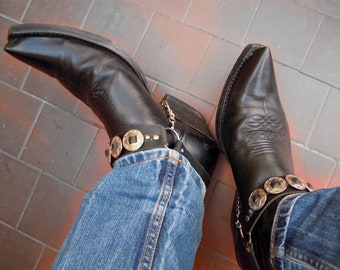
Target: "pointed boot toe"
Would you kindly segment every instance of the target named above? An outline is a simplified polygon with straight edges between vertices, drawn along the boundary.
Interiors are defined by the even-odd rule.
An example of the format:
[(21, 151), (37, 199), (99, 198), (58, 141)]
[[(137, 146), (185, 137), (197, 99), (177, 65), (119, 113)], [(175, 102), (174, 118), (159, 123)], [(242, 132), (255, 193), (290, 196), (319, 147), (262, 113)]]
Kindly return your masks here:
[(231, 221), (237, 258), (242, 269), (272, 269), (270, 261), (270, 249), (271, 229), (277, 205), (284, 196), (295, 193), (308, 192), (307, 183), (293, 175), (294, 171), (292, 160), (290, 137), (287, 121), (279, 98), (270, 49), (260, 44), (250, 44), (245, 48), (236, 62), (226, 82), (218, 107), (216, 122), (216, 133), (219, 146), (225, 157), (230, 162), (237, 188)]
[[(80, 30), (62, 26), (38, 24), (24, 24), (12, 26), (9, 30), (8, 41), (5, 47), (5, 51), (22, 61), (57, 79), (67, 90), (87, 105), (94, 112), (104, 125), (110, 139), (107, 155), (112, 166), (117, 159), (128, 153), (162, 147), (168, 147), (173, 148), (178, 139), (173, 133), (169, 131), (169, 122), (166, 110), (155, 100), (144, 75), (135, 61), (119, 47), (102, 37)], [(205, 183), (209, 183), (211, 173), (216, 163), (217, 154), (217, 147), (210, 135), (206, 133), (207, 125), (196, 125), (196, 120), (201, 123), (202, 117), (194, 113), (193, 108), (186, 104), (176, 107), (177, 102), (173, 102), (173, 111), (177, 116), (176, 133), (181, 135), (179, 140), (184, 142), (179, 150), (186, 156), (202, 178)], [(184, 108), (193, 113), (191, 121), (181, 123), (180, 118), (184, 115), (180, 112)], [(211, 163), (201, 157), (214, 155)], [(202, 138), (206, 139), (202, 145), (197, 142)]]

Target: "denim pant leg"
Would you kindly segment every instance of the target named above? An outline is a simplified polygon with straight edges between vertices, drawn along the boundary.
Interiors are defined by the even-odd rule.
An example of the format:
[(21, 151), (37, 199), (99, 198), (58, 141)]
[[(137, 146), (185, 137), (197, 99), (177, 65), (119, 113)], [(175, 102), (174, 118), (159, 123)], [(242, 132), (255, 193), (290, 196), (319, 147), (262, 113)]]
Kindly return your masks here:
[(301, 195), (302, 194), (288, 196), (280, 202), (273, 225), (272, 238), (272, 249), (271, 251), (272, 259), (275, 269), (340, 269), (340, 188), (334, 188), (330, 189), (323, 189)]
[(117, 161), (113, 170), (99, 181), (97, 185), (85, 196), (77, 218), (54, 263), (53, 269), (187, 269), (192, 269), (195, 254), (201, 238), (204, 207), (205, 186), (199, 175), (191, 166), (185, 157), (175, 151), (167, 149), (155, 149), (136, 153), (123, 157)]

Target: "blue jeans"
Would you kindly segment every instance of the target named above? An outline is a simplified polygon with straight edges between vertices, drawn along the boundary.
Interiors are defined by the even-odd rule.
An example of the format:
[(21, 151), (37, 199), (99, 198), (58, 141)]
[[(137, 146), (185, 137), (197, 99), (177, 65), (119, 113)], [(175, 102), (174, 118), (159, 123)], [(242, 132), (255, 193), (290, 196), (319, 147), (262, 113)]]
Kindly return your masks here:
[[(167, 149), (157, 149), (136, 153), (123, 157), (117, 161), (113, 170), (108, 174), (85, 196), (77, 219), (63, 245), (54, 264), (52, 269), (181, 269), (192, 269), (194, 259), (201, 237), (204, 206), (205, 187), (203, 182), (184, 156), (175, 151)], [(278, 209), (273, 228), (273, 243), (272, 252), (276, 269), (316, 269), (339, 269), (340, 239), (339, 228), (340, 206), (340, 189), (329, 189), (296, 196), (289, 196), (283, 200)]]
[(84, 198), (79, 214), (54, 263), (53, 269), (101, 269), (191, 269), (193, 265), (195, 254), (201, 239), (204, 208), (205, 185), (198, 174), (191, 166), (185, 157), (175, 151), (164, 148), (135, 153), (122, 157), (116, 162), (113, 170), (102, 179)]
[(340, 269), (340, 188), (333, 188), (331, 189), (323, 189), (301, 195), (301, 194), (288, 196), (281, 201), (278, 207), (273, 224), (271, 254), (273, 266), (277, 269)]

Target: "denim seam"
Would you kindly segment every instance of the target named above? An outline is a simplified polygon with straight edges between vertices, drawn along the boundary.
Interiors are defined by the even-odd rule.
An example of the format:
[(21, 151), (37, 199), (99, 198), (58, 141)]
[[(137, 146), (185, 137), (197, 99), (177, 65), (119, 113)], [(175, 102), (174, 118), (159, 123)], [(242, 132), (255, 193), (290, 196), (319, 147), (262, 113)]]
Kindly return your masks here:
[[(294, 257), (291, 253), (293, 252), (299, 255), (304, 255), (302, 256), (306, 257), (313, 262), (315, 262), (319, 264), (319, 268), (321, 265), (327, 269), (334, 270), (332, 269), (336, 269), (336, 268), (329, 265), (313, 256), (310, 256), (310, 254), (304, 252), (300, 252), (300, 251), (294, 248), (287, 245), (286, 248), (287, 251), (291, 251), (290, 253), (288, 252), (286, 254), (287, 257), (291, 259), (300, 263), (304, 263), (304, 264), (314, 268), (316, 266), (309, 263), (304, 260), (301, 259), (303, 258), (297, 259), (295, 255)], [(324, 269), (323, 267), (322, 269)]]
[[(277, 208), (272, 227), (271, 243), (270, 252), (270, 257), (271, 263), (274, 269), (275, 269), (276, 260), (277, 256), (275, 250), (282, 249), (286, 248), (284, 247), (275, 247), (276, 243), (276, 239), (277, 227), (280, 220), (280, 214), (282, 210), (283, 207), (285, 207), (285, 211), (286, 213), (291, 212), (296, 202), (296, 200), (302, 196), (301, 194), (291, 194), (282, 199)], [(284, 227), (285, 231), (285, 236), (288, 226), (290, 217), (287, 217), (287, 225)], [(286, 209), (286, 205), (287, 199), (291, 204), (289, 208), (290, 209)], [(285, 242), (285, 238), (280, 241), (280, 244)]]
[(171, 157), (164, 155), (166, 156), (159, 156), (146, 159), (141, 160), (139, 161), (135, 161), (131, 163), (122, 165), (115, 166), (115, 168), (121, 168), (138, 164), (140, 164), (148, 162), (155, 160), (168, 159), (170, 161), (174, 161), (178, 163), (179, 164), (183, 164), (182, 160), (175, 158)]
[[(147, 269), (151, 269), (153, 258), (158, 240), (160, 232), (163, 222), (167, 206), (171, 196), (173, 189), (173, 184), (175, 172), (177, 167), (180, 160), (169, 157), (162, 157), (171, 160), (177, 161), (174, 163), (169, 163), (167, 167), (167, 173), (164, 175), (166, 176), (163, 180), (163, 185), (161, 193), (157, 201), (156, 206), (149, 228), (147, 235), (147, 238), (145, 243), (140, 265), (140, 269), (143, 269), (143, 265), (147, 262)], [(169, 177), (171, 171), (173, 172), (172, 177)], [(151, 250), (149, 247), (151, 244)]]

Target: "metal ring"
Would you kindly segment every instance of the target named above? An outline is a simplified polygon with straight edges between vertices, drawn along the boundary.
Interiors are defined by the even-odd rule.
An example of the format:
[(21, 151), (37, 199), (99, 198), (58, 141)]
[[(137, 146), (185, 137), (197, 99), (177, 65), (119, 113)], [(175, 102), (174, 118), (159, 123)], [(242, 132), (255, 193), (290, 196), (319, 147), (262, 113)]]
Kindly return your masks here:
[(166, 127), (165, 130), (169, 130), (173, 132), (175, 135), (178, 141), (180, 141), (180, 137), (176, 131), (176, 130), (173, 129), (169, 127)]

